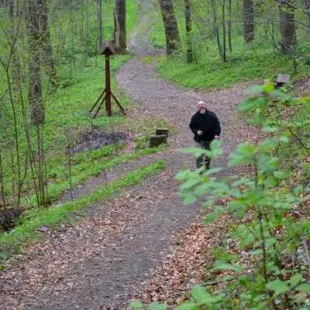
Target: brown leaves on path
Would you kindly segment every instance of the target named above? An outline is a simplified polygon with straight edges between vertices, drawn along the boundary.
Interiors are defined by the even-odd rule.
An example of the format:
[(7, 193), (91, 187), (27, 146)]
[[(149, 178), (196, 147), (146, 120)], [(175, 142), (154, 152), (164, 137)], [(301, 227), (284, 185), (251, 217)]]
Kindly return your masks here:
[(188, 293), (193, 286), (200, 283), (203, 279), (205, 270), (212, 265), (213, 255), (212, 255), (214, 247), (219, 244), (227, 231), (229, 221), (224, 215), (214, 223), (206, 225), (202, 223), (203, 219), (199, 218), (196, 223), (192, 224), (189, 228), (174, 237), (177, 247), (173, 254), (169, 255), (159, 268), (155, 272), (153, 278), (144, 284), (145, 289), (141, 292), (136, 294), (136, 298), (146, 303), (150, 303), (155, 301), (162, 302), (166, 302), (170, 307), (175, 306), (185, 299)]

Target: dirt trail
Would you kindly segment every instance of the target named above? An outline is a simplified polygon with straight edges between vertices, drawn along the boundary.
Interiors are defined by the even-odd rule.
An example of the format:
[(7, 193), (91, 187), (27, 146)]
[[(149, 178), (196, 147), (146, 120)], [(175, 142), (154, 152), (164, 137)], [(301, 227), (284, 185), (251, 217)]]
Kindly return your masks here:
[(145, 181), (142, 186), (133, 188), (122, 195), (88, 208), (86, 217), (74, 227), (64, 227), (62, 232), (55, 233), (51, 232), (44, 242), (29, 248), (26, 256), (16, 264), (2, 272), (0, 280), (0, 303), (3, 309), (55, 309), (59, 310), (80, 309), (125, 309), (134, 292), (146, 278), (150, 277), (166, 255), (174, 249), (173, 235), (189, 226), (199, 214), (199, 206), (183, 207), (178, 194), (178, 186), (173, 177), (184, 164), (193, 169), (193, 160), (190, 156), (179, 153), (177, 149), (192, 145), (192, 136), (188, 129), (188, 122), (191, 115), (195, 112), (197, 100), (209, 101), (213, 111), (217, 113), (223, 125), (223, 137), (226, 156), (239, 141), (247, 139), (247, 129), (241, 125), (235, 112), (235, 107), (243, 98), (245, 85), (229, 89), (204, 93), (181, 89), (159, 78), (155, 72), (155, 65), (147, 65), (134, 56), (117, 74), (119, 84), (140, 106), (134, 114), (138, 117), (142, 113), (166, 119), (177, 127), (179, 134), (170, 138), (170, 149), (162, 157), (169, 163), (166, 171)]

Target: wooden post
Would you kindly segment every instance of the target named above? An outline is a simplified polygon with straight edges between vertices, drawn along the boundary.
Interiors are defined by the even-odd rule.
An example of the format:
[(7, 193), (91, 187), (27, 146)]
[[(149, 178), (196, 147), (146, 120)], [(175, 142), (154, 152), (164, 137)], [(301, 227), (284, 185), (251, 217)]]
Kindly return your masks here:
[(110, 67), (110, 57), (111, 56), (107, 55), (105, 57), (105, 63), (106, 69), (105, 67), (106, 88), (106, 109), (108, 116), (111, 116), (112, 114), (111, 97), (111, 84)]
[(156, 130), (156, 135), (163, 136), (161, 135), (165, 135), (167, 138), (169, 134), (169, 129), (167, 128), (159, 128), (157, 129)]
[(168, 143), (167, 142), (167, 136), (165, 135), (157, 135), (155, 134), (150, 136), (149, 146), (152, 147), (157, 147), (161, 145), (162, 144)]

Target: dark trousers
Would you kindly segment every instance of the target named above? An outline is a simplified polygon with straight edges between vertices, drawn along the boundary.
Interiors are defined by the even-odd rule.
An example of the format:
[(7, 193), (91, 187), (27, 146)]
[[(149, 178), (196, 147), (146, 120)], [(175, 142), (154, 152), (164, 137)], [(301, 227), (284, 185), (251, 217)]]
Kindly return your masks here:
[[(207, 171), (210, 167), (210, 165), (211, 159), (204, 154), (202, 155), (196, 159), (196, 163), (197, 169), (203, 168), (204, 166)], [(201, 141), (199, 142), (195, 141), (196, 147), (206, 150), (210, 150), (210, 146), (212, 141)]]

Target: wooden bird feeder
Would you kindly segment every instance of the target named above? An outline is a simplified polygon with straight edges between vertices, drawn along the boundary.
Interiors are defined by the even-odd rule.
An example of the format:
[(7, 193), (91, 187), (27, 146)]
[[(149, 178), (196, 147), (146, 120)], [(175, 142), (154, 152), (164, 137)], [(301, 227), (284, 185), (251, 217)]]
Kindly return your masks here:
[(113, 41), (105, 41), (102, 46), (100, 51), (100, 55), (105, 55), (105, 80), (106, 84), (105, 88), (89, 112), (95, 119), (104, 103), (105, 103), (106, 111), (108, 116), (112, 116), (112, 97), (118, 106), (122, 113), (125, 115), (125, 111), (120, 103), (116, 97), (113, 93), (111, 89), (111, 79), (110, 60), (110, 56), (116, 55), (116, 49), (115, 45)]
[(101, 48), (100, 55), (109, 56), (115, 55), (115, 47), (113, 43), (113, 41), (105, 41), (102, 46)]

